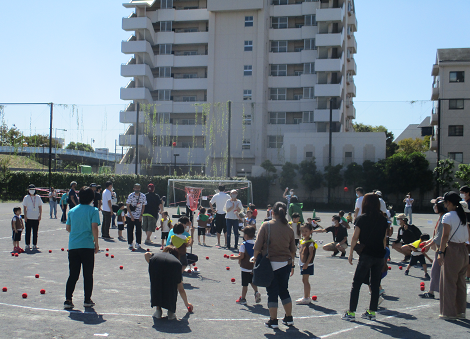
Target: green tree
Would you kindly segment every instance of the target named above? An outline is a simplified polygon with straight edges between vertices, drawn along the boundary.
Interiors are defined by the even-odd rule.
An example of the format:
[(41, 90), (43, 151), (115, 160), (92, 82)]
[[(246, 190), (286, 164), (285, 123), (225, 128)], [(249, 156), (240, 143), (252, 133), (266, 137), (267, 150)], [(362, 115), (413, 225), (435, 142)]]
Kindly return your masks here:
[(458, 169), (459, 167), (459, 170), (455, 172), (455, 177), (459, 179), (463, 182), (464, 185), (470, 185), (470, 165), (468, 164), (459, 164)]
[(2, 122), (0, 128), (0, 145), (3, 146), (13, 146), (20, 147), (23, 145), (24, 139), (23, 135), (19, 129), (15, 126), (8, 128), (8, 125), (4, 122)]
[(343, 175), (346, 185), (350, 185), (354, 187), (362, 186), (363, 178), (363, 166), (360, 165), (354, 162), (347, 166), (345, 171)]
[(334, 188), (340, 186), (343, 182), (343, 177), (341, 173), (341, 169), (343, 168), (343, 165), (339, 164), (337, 165), (333, 166), (326, 166), (324, 176), (327, 184), (329, 184), (330, 188)]
[[(25, 143), (30, 147), (39, 147), (45, 145), (45, 146), (49, 146), (49, 135), (45, 135), (37, 134), (35, 135), (29, 136), (25, 136), (24, 139), (24, 143)], [(57, 141), (53, 139), (52, 142), (52, 147), (55, 148), (62, 148), (62, 147)]]
[(387, 128), (381, 125), (377, 126), (367, 125), (360, 123), (355, 123), (354, 122), (353, 127), (356, 132), (384, 132), (386, 136), (386, 157), (389, 157), (396, 153), (398, 146), (393, 140), (394, 140), (394, 136), (393, 132), (388, 131)]
[(440, 186), (440, 190), (441, 191), (437, 193), (448, 191), (453, 187), (458, 187), (454, 181), (453, 175), (454, 171), (454, 161), (449, 159), (440, 160), (437, 165), (434, 169), (434, 173), (436, 181)]
[(309, 190), (309, 194), (311, 197), (311, 192), (321, 187), (323, 183), (323, 175), (317, 169), (315, 158), (313, 156), (312, 160), (306, 160), (302, 161), (299, 165), (299, 173), (301, 176), (300, 180), (305, 186)]
[(295, 182), (296, 172), (299, 168), (299, 166), (290, 162), (287, 162), (282, 166), (282, 170), (280, 174), (280, 183), (281, 187), (297, 188), (298, 187)]
[(396, 152), (405, 153), (403, 154), (409, 155), (415, 152), (420, 152), (422, 153), (428, 150), (429, 150), (429, 140), (427, 144), (424, 139), (418, 138), (415, 139), (409, 138), (401, 140), (398, 143), (398, 151)]
[(268, 173), (273, 173), (273, 174), (277, 172), (277, 171), (275, 167), (269, 159), (267, 159), (261, 163), (261, 167), (266, 170), (266, 176), (267, 178), (270, 174)]
[(70, 142), (66, 147), (66, 149), (75, 150), (86, 151), (90, 152), (94, 152), (94, 149), (88, 144), (77, 142), (78, 143), (72, 142)]

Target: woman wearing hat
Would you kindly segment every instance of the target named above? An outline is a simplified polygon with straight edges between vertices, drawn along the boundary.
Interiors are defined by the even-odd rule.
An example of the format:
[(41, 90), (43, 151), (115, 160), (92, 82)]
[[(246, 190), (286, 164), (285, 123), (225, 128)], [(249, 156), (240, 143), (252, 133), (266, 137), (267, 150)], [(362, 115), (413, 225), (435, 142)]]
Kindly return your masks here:
[(42, 208), (43, 202), (40, 196), (36, 196), (36, 188), (34, 184), (30, 184), (28, 188), (28, 195), (25, 196), (22, 203), (24, 209), (25, 231), (26, 229), (25, 238), (25, 250), (30, 250), (31, 234), (31, 229), (33, 232), (33, 243), (32, 250), (38, 250), (37, 243), (39, 222), (40, 222), (42, 214)]
[(466, 247), (466, 242), (469, 238), (470, 229), (466, 225), (466, 216), (463, 208), (460, 203), (461, 197), (455, 192), (451, 191), (444, 194), (444, 207), (449, 211), (442, 217), (443, 229), (443, 233), (439, 249), (437, 252), (439, 265), (441, 266), (440, 289), (440, 317), (444, 319), (464, 319), (466, 308), (466, 290), (465, 275), (468, 262), (468, 251)]

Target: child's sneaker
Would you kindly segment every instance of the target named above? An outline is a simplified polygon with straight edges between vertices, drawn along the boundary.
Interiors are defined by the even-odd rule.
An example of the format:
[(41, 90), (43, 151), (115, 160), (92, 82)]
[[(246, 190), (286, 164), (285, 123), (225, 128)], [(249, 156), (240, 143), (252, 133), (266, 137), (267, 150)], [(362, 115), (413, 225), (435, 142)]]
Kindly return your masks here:
[(384, 288), (383, 290), (382, 288), (379, 292), (379, 295), (382, 296), (385, 292)]
[(32, 246), (32, 250), (37, 250), (40, 248), (38, 246), (34, 245)]
[(311, 299), (309, 298), (300, 298), (296, 300), (296, 304), (299, 305), (307, 305), (311, 303)]
[(270, 319), (269, 321), (264, 324), (269, 328), (277, 329), (279, 327), (278, 324), (278, 319)]
[(407, 276), (409, 275), (409, 270), (405, 270), (404, 274)]
[(342, 320), (345, 320), (350, 322), (354, 322), (355, 320), (355, 312), (352, 312), (348, 311), (342, 316)]
[(239, 299), (236, 300), (236, 303), (242, 305), (246, 305), (247, 303), (245, 298), (242, 298), (240, 295)]
[(74, 303), (73, 305), (72, 301), (66, 300), (64, 303), (64, 309), (73, 309), (74, 307)]
[(424, 277), (425, 280), (430, 280), (430, 277), (428, 273), (426, 273)]
[(376, 320), (376, 312), (368, 310), (367, 309), (365, 313), (361, 315), (361, 318), (371, 320)]
[(256, 291), (254, 295), (255, 297), (255, 301), (256, 303), (260, 303), (261, 301), (261, 295), (259, 291), (257, 291), (257, 293)]

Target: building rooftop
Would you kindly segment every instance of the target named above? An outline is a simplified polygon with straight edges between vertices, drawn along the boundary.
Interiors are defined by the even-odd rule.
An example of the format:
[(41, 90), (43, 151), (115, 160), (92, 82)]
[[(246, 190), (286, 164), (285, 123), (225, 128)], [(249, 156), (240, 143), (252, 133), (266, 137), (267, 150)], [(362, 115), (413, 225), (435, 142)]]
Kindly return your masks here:
[(437, 58), (438, 62), (444, 62), (465, 61), (469, 61), (470, 63), (470, 48), (452, 48), (448, 49), (438, 49), (437, 52)]

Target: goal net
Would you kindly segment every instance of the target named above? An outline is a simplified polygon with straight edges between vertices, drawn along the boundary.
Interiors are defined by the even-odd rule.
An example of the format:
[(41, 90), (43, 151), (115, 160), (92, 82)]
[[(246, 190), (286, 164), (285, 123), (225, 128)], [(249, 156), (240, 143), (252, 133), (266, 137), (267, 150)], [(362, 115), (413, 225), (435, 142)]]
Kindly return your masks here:
[(193, 211), (197, 210), (201, 206), (209, 209), (209, 203), (212, 198), (218, 191), (219, 184), (225, 187), (224, 193), (229, 194), (231, 190), (235, 189), (239, 192), (237, 197), (242, 203), (245, 206), (253, 202), (252, 182), (248, 180), (201, 180), (169, 179), (167, 189), (167, 207), (184, 207), (189, 202), (190, 209)]

